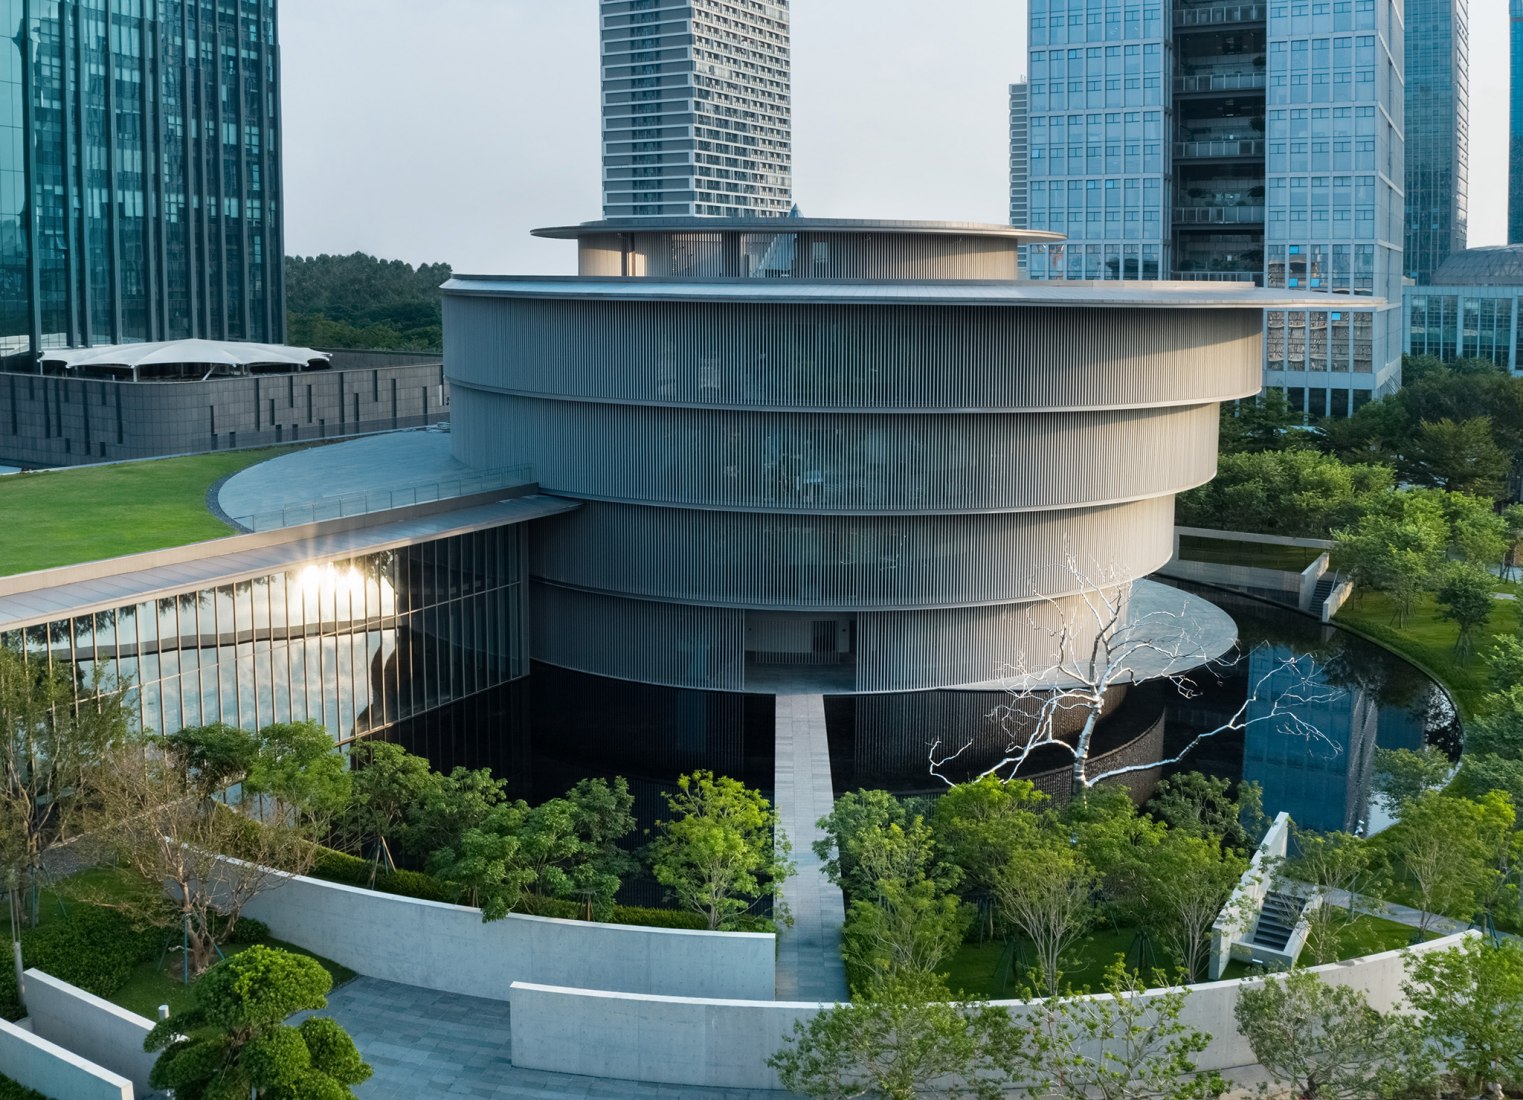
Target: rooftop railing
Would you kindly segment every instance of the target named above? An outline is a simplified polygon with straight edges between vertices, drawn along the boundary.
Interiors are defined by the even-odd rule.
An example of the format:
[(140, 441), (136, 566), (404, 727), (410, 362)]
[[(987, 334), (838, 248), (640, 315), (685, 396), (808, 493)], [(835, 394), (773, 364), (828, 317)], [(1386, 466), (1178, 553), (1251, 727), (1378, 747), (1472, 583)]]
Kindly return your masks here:
[(294, 503), (275, 509), (250, 515), (230, 517), (231, 522), (249, 532), (263, 532), (318, 522), (382, 512), (430, 502), (454, 499), (524, 485), (533, 482), (533, 466), (523, 465), (492, 470), (451, 479), (442, 479)]

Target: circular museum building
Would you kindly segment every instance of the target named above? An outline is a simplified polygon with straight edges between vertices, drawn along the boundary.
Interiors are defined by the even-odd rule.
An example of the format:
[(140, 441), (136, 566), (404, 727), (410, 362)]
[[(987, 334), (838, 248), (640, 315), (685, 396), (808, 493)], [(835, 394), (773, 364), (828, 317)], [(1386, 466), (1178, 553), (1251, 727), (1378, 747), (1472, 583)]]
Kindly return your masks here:
[(1051, 649), (1056, 629), (1095, 630), (1094, 616), (1066, 614), (1097, 586), (1114, 587), (1158, 569), (1172, 554), (1174, 495), (1214, 476), (1219, 404), (1260, 390), (1262, 310), (1284, 297), (1239, 284), (1020, 282), (1020, 246), (1054, 235), (983, 224), (787, 219), (598, 222), (537, 232), (578, 243), (577, 277), (457, 277), (445, 287), (444, 313), (455, 457), (478, 468), (530, 465), (543, 492), (580, 501), (577, 511), (543, 524), (532, 543), (532, 657), (550, 666), (651, 685), (740, 693), (898, 693), (991, 684), (1018, 654), (1031, 659)]

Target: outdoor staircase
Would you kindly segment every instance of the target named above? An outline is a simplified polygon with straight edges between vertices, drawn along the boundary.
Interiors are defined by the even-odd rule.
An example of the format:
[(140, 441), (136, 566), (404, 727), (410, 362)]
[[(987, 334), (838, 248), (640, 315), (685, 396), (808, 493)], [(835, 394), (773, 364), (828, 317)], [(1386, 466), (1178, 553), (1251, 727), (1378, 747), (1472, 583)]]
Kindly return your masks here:
[(1256, 923), (1248, 942), (1253, 945), (1260, 946), (1276, 951), (1284, 951), (1305, 907), (1305, 900), (1297, 896), (1270, 890), (1266, 895)]
[(1321, 608), (1325, 601), (1332, 595), (1333, 591), (1341, 581), (1341, 576), (1337, 572), (1329, 571), (1319, 578), (1315, 586), (1311, 601), (1311, 606), (1313, 610)]

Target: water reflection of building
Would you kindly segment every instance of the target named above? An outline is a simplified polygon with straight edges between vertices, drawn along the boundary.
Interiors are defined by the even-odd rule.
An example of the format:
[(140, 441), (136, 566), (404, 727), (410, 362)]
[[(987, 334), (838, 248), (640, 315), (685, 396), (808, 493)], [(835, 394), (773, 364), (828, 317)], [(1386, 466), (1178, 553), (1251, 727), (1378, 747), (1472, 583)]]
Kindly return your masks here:
[[(1264, 681), (1257, 700), (1250, 703), (1244, 739), (1242, 778), (1262, 786), (1266, 806), (1289, 813), (1300, 827), (1318, 830), (1356, 830), (1368, 820), (1370, 789), (1382, 709), (1373, 695), (1357, 684), (1332, 682), (1324, 669), (1318, 668), (1305, 685), (1302, 674), (1313, 666), (1303, 660), (1297, 668), (1283, 663), (1297, 654), (1286, 646), (1263, 646), (1248, 656), (1248, 681), (1252, 686)], [(1296, 718), (1318, 734), (1304, 737), (1268, 714), (1275, 701), (1289, 693), (1314, 695), (1314, 700), (1295, 707)]]

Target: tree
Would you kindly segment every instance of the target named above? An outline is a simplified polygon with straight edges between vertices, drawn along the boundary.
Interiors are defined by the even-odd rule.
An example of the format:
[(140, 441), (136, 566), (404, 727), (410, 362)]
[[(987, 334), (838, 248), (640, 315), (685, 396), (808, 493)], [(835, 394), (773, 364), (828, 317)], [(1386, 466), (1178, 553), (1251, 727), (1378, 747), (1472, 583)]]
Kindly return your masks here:
[(853, 991), (910, 975), (932, 975), (961, 946), (972, 912), (954, 896), (941, 893), (934, 882), (922, 876), (908, 881), (881, 879), (872, 900), (852, 900), (843, 931), (843, 955)]
[(618, 841), (634, 830), (633, 798), (624, 779), (618, 778), (611, 783), (600, 779), (581, 779), (565, 797), (551, 799), (522, 814), (521, 838), (524, 861), (532, 876), (527, 886), (532, 894), (541, 898), (581, 898), (590, 917), (609, 918), (622, 877), (633, 869), (634, 863), (618, 846)]
[(1386, 858), (1389, 875), (1410, 892), (1413, 905), (1423, 913), (1418, 932), (1427, 935), (1437, 914), (1469, 919), (1495, 891), (1501, 847), (1511, 835), (1515, 814), (1509, 799), (1498, 792), (1473, 800), (1430, 791), (1419, 795), (1408, 804), (1400, 821), (1375, 838)]
[(1178, 500), (1178, 521), (1181, 525), (1325, 539), (1330, 531), (1354, 522), (1364, 497), (1373, 492), (1388, 491), (1395, 483), (1395, 471), (1386, 464), (1344, 462), (1335, 457), (1304, 450), (1273, 450), (1249, 454), (1223, 453), (1219, 459), (1217, 476), (1210, 483), (1182, 494)]
[(1403, 987), (1408, 1003), (1421, 1017), (1423, 1034), (1434, 1044), (1451, 1074), (1456, 1077), (1468, 1096), (1478, 1091), (1500, 1100), (1503, 1089), (1523, 1082), (1523, 949), (1511, 941), (1495, 943), (1477, 935), (1455, 949), (1412, 954), (1406, 959), (1407, 981)]
[(1218, 839), (1171, 831), (1147, 855), (1151, 881), (1148, 893), (1149, 922), (1154, 933), (1179, 962), (1189, 981), (1202, 980), (1210, 955), (1212, 929), (1249, 862), (1234, 850), (1224, 848)]
[(768, 1059), (785, 1089), (823, 1100), (875, 1097), (908, 1100), (919, 1098), (972, 1098), (998, 1100), (1018, 1078), (1023, 1041), (1005, 1010), (974, 1000), (954, 1004), (943, 980), (931, 974), (902, 975), (864, 990), (850, 1003), (828, 1007), (807, 1021), (797, 1021), (784, 1047)]
[(1523, 684), (1523, 636), (1513, 635), (1504, 635), (1495, 638), (1492, 647), (1484, 654), (1490, 675), (1492, 690), (1496, 692), (1505, 692), (1518, 685)]
[(1002, 918), (1031, 941), (1047, 993), (1054, 994), (1059, 990), (1061, 960), (1068, 950), (1092, 925), (1096, 915), (1094, 901), (1097, 879), (1093, 868), (1061, 838), (1045, 837), (1010, 852), (993, 886)]
[(323, 725), (314, 721), (270, 724), (258, 732), (259, 747), (243, 783), (245, 791), (260, 797), (262, 803), (273, 798), (321, 831), (345, 809), (350, 797), (350, 775), (344, 759), (336, 750), (332, 737)]
[[(823, 862), (822, 871), (851, 897), (867, 897), (873, 893), (882, 871), (877, 865), (864, 866), (863, 851), (871, 844), (880, 859), (891, 829), (897, 826), (907, 846), (926, 831), (923, 822), (917, 815), (913, 820), (902, 802), (889, 792), (879, 789), (862, 789), (845, 793), (835, 800), (830, 814), (817, 822), (824, 836), (813, 844), (813, 852)], [(926, 837), (922, 870), (927, 870), (931, 858), (930, 839)]]
[(161, 739), (150, 737), (116, 747), (93, 773), (94, 800), (89, 825), (117, 860), (150, 886), (151, 905), (139, 894), (92, 893), (90, 901), (128, 911), (144, 923), (181, 930), (184, 939), (186, 976), (197, 975), (215, 962), (219, 943), (233, 934), (243, 908), (254, 897), (281, 884), (288, 875), (308, 871), (316, 854), (315, 840), (325, 827), (291, 804), (274, 799), (255, 818), (205, 795), (202, 777), (186, 765), (188, 757), (165, 751)]
[(1468, 725), (1465, 735), (1466, 754), (1477, 753), (1495, 754), (1507, 758), (1523, 758), (1523, 681), (1500, 691), (1487, 694), (1481, 701), (1478, 714)]
[(82, 684), (66, 666), (0, 646), (0, 736), (5, 740), (0, 763), (0, 856), (33, 890), (33, 906), (45, 851), (78, 832), (91, 798), (89, 779), (103, 756), (125, 737), (129, 722), (124, 686), (106, 683), (99, 675)]
[(1509, 530), (1504, 516), (1497, 513), (1492, 500), (1457, 492), (1443, 493), (1442, 505), (1450, 531), (1450, 548), (1463, 562), (1490, 571), (1504, 556), (1508, 542)]
[(373, 1075), (346, 1031), (332, 1018), (310, 1017), (294, 1028), (283, 1023), (293, 1013), (324, 1008), (332, 980), (322, 966), (309, 957), (255, 945), (212, 968), (191, 988), (192, 1007), (173, 1018), (159, 1022), (144, 1040), (146, 1052), (163, 1051), (150, 1072), (150, 1083), (156, 1089), (172, 1089), (179, 1100), (243, 1100), (251, 1094), (259, 1100), (345, 1100), (354, 1096), (350, 1088)]
[(453, 844), (435, 850), (429, 858), (428, 870), (437, 877), (460, 884), (466, 890), (466, 902), (482, 910), (483, 921), (501, 920), (518, 907), (534, 883), (535, 875), (523, 837), (525, 820), (530, 809), (522, 800), (494, 805), (480, 823), (463, 831)]
[(1003, 780), (991, 774), (970, 782), (954, 785), (933, 803), (931, 826), (940, 869), (937, 875), (945, 882), (954, 868), (964, 896), (982, 910), (985, 935), (993, 935), (993, 898), (1010, 851), (1033, 842), (1043, 827), (1043, 819), (1050, 800), (1025, 779)]
[(1511, 464), (1511, 457), (1496, 443), (1491, 417), (1481, 416), (1457, 421), (1447, 417), (1421, 423), (1411, 451), (1411, 465), (1416, 481), (1451, 491), (1470, 493), (1495, 500), (1502, 495), (1503, 476)]
[(1105, 996), (1071, 995), (1049, 998), (1037, 1007), (1032, 1029), (1033, 1075), (1041, 1082), (1032, 1092), (1049, 1100), (1199, 1100), (1220, 1097), (1226, 1090), (1225, 1082), (1214, 1072), (1200, 1073), (1194, 1060), (1211, 1042), (1211, 1035), (1180, 1021), (1189, 993), (1181, 988), (1144, 991), (1144, 986), (1118, 962), (1106, 973)]
[(785, 919), (780, 886), (795, 869), (788, 856), (792, 849), (770, 803), (757, 792), (732, 779), (701, 770), (679, 777), (677, 792), (666, 797), (673, 818), (656, 822), (657, 835), (648, 848), (651, 871), (680, 907), (702, 913), (709, 929), (733, 928), (738, 919), (766, 899), (772, 899), (774, 915)]
[[(1038, 750), (1059, 751), (1071, 758), (1071, 793), (1076, 796), (1106, 780), (1182, 762), (1201, 742), (1267, 721), (1287, 735), (1327, 742), (1326, 736), (1299, 716), (1308, 706), (1342, 694), (1321, 684), (1316, 663), (1306, 656), (1278, 659), (1250, 685), (1242, 704), (1219, 725), (1197, 732), (1166, 758), (1125, 763), (1097, 771), (1089, 769), (1096, 735), (1112, 692), (1141, 678), (1167, 678), (1186, 699), (1200, 694), (1188, 672), (1209, 661), (1185, 613), (1161, 608), (1132, 616), (1132, 582), (1097, 583), (1070, 562), (1070, 569), (1081, 588), (1078, 601), (1043, 600), (1053, 620), (1052, 643), (1038, 661), (1019, 654), (1006, 671), (1006, 700), (992, 713), (1008, 735), (1003, 756), (976, 774), (1012, 778)], [(954, 752), (944, 752), (940, 738), (931, 743), (928, 755), (930, 774), (953, 786), (946, 771), (974, 745), (970, 738)]]
[(1331, 986), (1308, 970), (1295, 970), (1283, 975), (1272, 975), (1242, 989), (1235, 1008), (1237, 1028), (1253, 1049), (1255, 1058), (1276, 1080), (1293, 1085), (1300, 1100), (1394, 1100), (1429, 1082), (1436, 1072), (1432, 1060), (1410, 1018), (1383, 1015), (1370, 1007), (1361, 991), (1347, 986)]
[(1474, 651), (1474, 633), (1488, 622), (1496, 606), (1494, 596), (1497, 586), (1496, 581), (1486, 569), (1473, 565), (1453, 564), (1444, 572), (1436, 594), (1443, 618), (1456, 624), (1458, 632), (1454, 649), (1457, 656), (1464, 658)]
[(382, 260), (360, 253), (346, 256), (286, 257), (286, 272), (290, 338), (293, 343), (322, 348), (432, 350), (442, 347), (441, 287), (452, 275), (448, 264), (426, 264), (415, 267), (403, 262)]
[(1512, 579), (1523, 556), (1523, 504), (1512, 504), (1505, 508), (1501, 515), (1506, 534), (1503, 555), (1501, 562), (1503, 579)]
[(1223, 453), (1250, 453), (1311, 448), (1313, 435), (1304, 428), (1302, 415), (1291, 406), (1283, 390), (1269, 387), (1256, 397), (1222, 405), (1220, 421), (1220, 448)]
[(1426, 745), (1418, 750), (1376, 748), (1373, 784), (1386, 811), (1393, 816), (1399, 816), (1407, 805), (1423, 793), (1444, 784), (1454, 767), (1441, 750)]
[(208, 725), (189, 727), (164, 735), (159, 742), (159, 747), (187, 777), (202, 798), (211, 798), (245, 779), (259, 752), (259, 740), (252, 732), (221, 722)]
[(420, 800), (409, 809), (406, 822), (396, 830), (402, 847), (416, 859), (426, 863), (435, 852), (457, 846), (465, 833), (484, 824), (495, 809), (506, 801), (507, 781), (496, 778), (488, 769), (466, 769), (458, 766), (448, 774), (436, 776), (436, 780), (423, 788)]
[(1185, 771), (1161, 780), (1147, 804), (1148, 812), (1173, 830), (1200, 836), (1216, 836), (1229, 847), (1246, 852), (1252, 850), (1265, 829), (1262, 806), (1262, 788), (1250, 781), (1240, 784), (1236, 799), (1231, 792), (1232, 783), (1224, 778), (1207, 776), (1197, 771)]
[(1308, 924), (1306, 946), (1317, 964), (1336, 961), (1340, 932), (1358, 917), (1358, 901), (1371, 868), (1372, 856), (1366, 844), (1357, 837), (1343, 832), (1319, 833), (1294, 827), (1292, 837), (1296, 855), (1285, 863), (1279, 871), (1292, 882), (1288, 889), (1297, 892), (1299, 883), (1310, 886), (1319, 903), (1308, 906), (1304, 914)]
[(1443, 552), (1448, 540), (1448, 528), (1437, 502), (1414, 494), (1392, 494), (1400, 499), (1395, 509), (1366, 511), (1353, 526), (1335, 531), (1336, 557), (1356, 587), (1383, 590), (1391, 597), (1396, 625), (1404, 626), (1419, 595), (1428, 588), (1443, 562)]
[(444, 779), (432, 771), (426, 758), (411, 754), (399, 745), (371, 738), (357, 742), (350, 751), (352, 767), (350, 799), (335, 829), (349, 846), (366, 850), (372, 859), (369, 884), (373, 889), (377, 871), (384, 865), (387, 869), (396, 867), (390, 840), (414, 810)]

